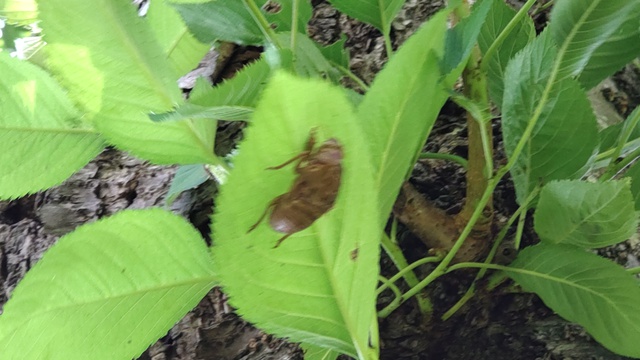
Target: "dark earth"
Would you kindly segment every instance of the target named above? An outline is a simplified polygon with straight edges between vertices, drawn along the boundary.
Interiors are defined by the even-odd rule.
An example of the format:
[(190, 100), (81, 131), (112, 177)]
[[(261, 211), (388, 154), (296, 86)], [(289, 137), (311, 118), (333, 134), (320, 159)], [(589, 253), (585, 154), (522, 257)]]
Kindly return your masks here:
[[(600, 346), (578, 325), (568, 323), (555, 315), (534, 295), (519, 292), (511, 286), (504, 286), (490, 293), (482, 290), (451, 318), (443, 322), (438, 318), (464, 294), (473, 278), (474, 273), (456, 272), (442, 278), (427, 288), (435, 306), (435, 318), (426, 326), (414, 301), (408, 301), (380, 323), (382, 359), (495, 359), (601, 359), (606, 360), (623, 359)], [(152, 165), (110, 148), (60, 186), (16, 200), (0, 202), (0, 304), (4, 304), (18, 281), (57, 239), (80, 225), (128, 208), (145, 208), (162, 205), (176, 168)], [(164, 337), (146, 351), (139, 359), (167, 360), (206, 359), (235, 360), (248, 359), (303, 359), (303, 354), (297, 345), (264, 333), (240, 319), (226, 303), (225, 295), (216, 287)], [(308, 31), (318, 42), (329, 44), (339, 39), (341, 32), (347, 35), (347, 46), (351, 54), (351, 69), (369, 84), (386, 60), (383, 41), (378, 30), (341, 15), (325, 1), (313, 1), (315, 12)], [(465, 174), (458, 165), (440, 160), (421, 160), (415, 167), (411, 183), (427, 197), (452, 215), (460, 211), (465, 191)], [(640, 102), (640, 72), (637, 67), (629, 66), (592, 92), (595, 111), (605, 117), (625, 118)], [(467, 156), (466, 127), (463, 110), (447, 102), (425, 147), (427, 151)], [(186, 217), (208, 238), (208, 221), (216, 191), (215, 183), (209, 182), (183, 194), (170, 206), (171, 210)], [(245, 63), (259, 56), (260, 49), (235, 47), (227, 44), (205, 58), (198, 71), (212, 77), (216, 81), (230, 76)], [(393, 25), (392, 36), (395, 47), (399, 46), (417, 27), (442, 6), (442, 0), (408, 0)], [(498, 227), (517, 209), (513, 189), (507, 178), (495, 192), (496, 223)], [(636, 239), (602, 250), (601, 254), (609, 257), (626, 266), (639, 266), (640, 245)], [(241, 139), (243, 123), (220, 124), (216, 153), (224, 155)], [(400, 225), (399, 242), (409, 262), (425, 256), (428, 248)], [(494, 121), (494, 140), (498, 163), (503, 160), (499, 118)], [(524, 239), (525, 245), (537, 242), (528, 218)], [(393, 275), (394, 267), (384, 255), (381, 264), (383, 275)], [(544, 28), (548, 13), (542, 12), (534, 16), (538, 29)], [(378, 303), (381, 308), (390, 301), (390, 294), (383, 293)], [(507, 262), (511, 255), (506, 249), (499, 260)], [(424, 277), (430, 269), (421, 267), (417, 273)], [(189, 88), (189, 77), (180, 84)], [(517, 8), (520, 1), (508, 1)]]

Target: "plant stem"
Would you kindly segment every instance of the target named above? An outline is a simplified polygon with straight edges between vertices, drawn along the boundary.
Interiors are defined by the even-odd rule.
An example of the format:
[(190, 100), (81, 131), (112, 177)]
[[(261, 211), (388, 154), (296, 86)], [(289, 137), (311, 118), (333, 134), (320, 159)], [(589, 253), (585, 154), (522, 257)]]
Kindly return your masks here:
[[(405, 277), (407, 273), (408, 273), (419, 266), (429, 263), (433, 263), (442, 260), (442, 257), (436, 256), (432, 256), (430, 257), (426, 257), (418, 260), (409, 265), (402, 269), (395, 275), (388, 280), (392, 283), (398, 280), (402, 277)], [(386, 289), (386, 285), (381, 285), (377, 290), (377, 294), (379, 294)], [(419, 283), (418, 282), (416, 277), (415, 284)], [(412, 286), (414, 285), (409, 285)]]
[(617, 146), (611, 156), (609, 164), (605, 173), (602, 177), (603, 179), (608, 180), (612, 178), (616, 174), (619, 169), (617, 169), (616, 161), (621, 154), (626, 143), (633, 131), (636, 127), (640, 121), (640, 111), (633, 111), (631, 118), (626, 121), (622, 131), (621, 132), (617, 142)]
[[(395, 240), (396, 233), (397, 221), (394, 219), (391, 230), (392, 238), (383, 233), (382, 240), (382, 246), (385, 251), (398, 269), (400, 271), (389, 280), (392, 284), (401, 277), (403, 277), (409, 287), (415, 286), (420, 282), (412, 270), (421, 264), (414, 265), (415, 263), (410, 266), (402, 253)], [(430, 314), (433, 308), (430, 300), (426, 294), (422, 294), (416, 297), (421, 313), (426, 314)], [(378, 289), (378, 294), (386, 288), (384, 284)]]
[(467, 262), (465, 263), (460, 263), (450, 266), (446, 272), (447, 273), (462, 269), (475, 268), (485, 269), (498, 270), (513, 270), (507, 266), (500, 265), (494, 264), (489, 264), (473, 262)]
[(639, 157), (640, 157), (640, 147), (629, 154), (621, 161), (617, 164), (613, 177), (614, 177), (628, 165)]
[(522, 235), (523, 235), (525, 221), (527, 213), (527, 211), (524, 211), (524, 212), (520, 214), (518, 223), (516, 233), (514, 240), (514, 246), (516, 250), (520, 249)]
[[(402, 295), (399, 289), (391, 282), (385, 278), (383, 276), (379, 275), (379, 281), (383, 283), (383, 285), (392, 290), (395, 296), (394, 300), (389, 305), (389, 306), (393, 305), (395, 307), (394, 308), (399, 306), (401, 301)], [(384, 317), (379, 313), (378, 316), (380, 317)]]
[[(491, 117), (489, 110), (488, 84), (486, 74), (480, 70), (479, 66), (482, 56), (479, 48), (476, 44), (473, 49), (468, 62), (463, 72), (464, 94), (478, 109), (476, 116), (471, 112), (467, 112), (468, 148), (469, 157), (466, 176), (467, 182), (467, 187), (464, 207), (458, 216), (459, 220), (463, 223), (467, 223), (478, 204), (488, 184), (488, 180), (493, 174), (493, 141), (491, 135)], [(493, 216), (493, 205), (490, 197), (485, 207), (477, 225), (474, 229), (474, 236), (478, 238), (489, 238)], [(477, 251), (482, 252), (482, 247)]]
[(271, 27), (269, 23), (260, 9), (256, 4), (254, 0), (242, 0), (245, 6), (256, 22), (259, 26), (266, 39), (275, 46), (279, 49), (282, 49), (282, 46), (278, 40), (275, 33)]
[(385, 29), (383, 36), (384, 38), (385, 47), (387, 54), (387, 58), (390, 59), (393, 54), (393, 50), (391, 41), (390, 36), (390, 29)]
[[(530, 203), (537, 195), (540, 189), (538, 186), (529, 196), (523, 205), (520, 206), (508, 220), (504, 227), (501, 230), (495, 240), (491, 249), (484, 262), (486, 265), (492, 262), (498, 250), (508, 231), (512, 226), (516, 219), (521, 218), (522, 213), (526, 213), (526, 209), (528, 209)], [(446, 320), (461, 308), (475, 293), (476, 284), (479, 279), (483, 278), (486, 273), (487, 269), (481, 269), (476, 276), (473, 283), (459, 301), (455, 304), (446, 312), (442, 315), (442, 320)]]
[(361, 79), (356, 75), (348, 69), (340, 65), (333, 62), (331, 62), (332, 65), (339, 70), (345, 75), (355, 82), (361, 89), (365, 92), (369, 90), (369, 86)]
[(491, 59), (506, 39), (511, 33), (517, 25), (527, 14), (529, 10), (534, 4), (537, 0), (528, 0), (520, 9), (503, 30), (489, 48), (484, 55), (481, 66), (481, 69), (486, 72)]
[(428, 152), (424, 152), (419, 155), (419, 159), (431, 159), (446, 160), (454, 162), (460, 165), (467, 170), (468, 165), (468, 161), (465, 159), (459, 156), (451, 154), (436, 153)]
[(291, 38), (290, 47), (292, 50), (295, 57), (296, 51), (295, 52), (296, 47), (296, 40), (298, 29), (298, 23), (299, 1), (301, 0), (293, 0), (292, 8), (291, 31)]
[(636, 274), (640, 274), (640, 267), (635, 267), (627, 269), (626, 270), (627, 272), (631, 274), (638, 275)]

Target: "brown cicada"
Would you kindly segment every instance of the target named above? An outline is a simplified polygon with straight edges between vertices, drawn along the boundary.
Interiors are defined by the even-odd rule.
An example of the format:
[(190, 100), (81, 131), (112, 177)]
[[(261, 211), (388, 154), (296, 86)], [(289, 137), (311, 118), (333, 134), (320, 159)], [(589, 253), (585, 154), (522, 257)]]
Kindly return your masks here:
[(341, 164), (343, 156), (342, 145), (334, 138), (327, 140), (315, 150), (315, 129), (312, 129), (304, 151), (282, 164), (268, 169), (273, 170), (280, 169), (291, 163), (296, 162), (295, 171), (298, 175), (289, 191), (277, 197), (270, 202), (262, 215), (256, 223), (250, 227), (249, 232), (256, 228), (271, 210), (269, 221), (270, 226), (276, 231), (285, 234), (276, 243), (274, 248), (279, 246), (288, 236), (307, 228), (333, 207), (337, 196), (341, 180), (342, 169)]

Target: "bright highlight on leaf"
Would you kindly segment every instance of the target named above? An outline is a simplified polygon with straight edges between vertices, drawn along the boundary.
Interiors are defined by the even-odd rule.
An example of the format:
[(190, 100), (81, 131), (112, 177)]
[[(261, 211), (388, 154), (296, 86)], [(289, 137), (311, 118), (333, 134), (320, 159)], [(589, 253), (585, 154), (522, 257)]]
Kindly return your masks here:
[(636, 279), (621, 267), (607, 260), (576, 247), (567, 245), (552, 245), (541, 244), (525, 249), (519, 253), (518, 258), (510, 266), (506, 273), (526, 290), (534, 292), (552, 309), (565, 319), (580, 324), (602, 345), (619, 354), (632, 357), (640, 357), (640, 316), (640, 288)]
[(592, 183), (576, 180), (551, 182), (542, 189), (539, 202), (535, 214), (535, 228), (542, 241), (552, 243), (558, 243), (574, 245), (585, 248), (597, 248), (615, 244), (628, 239), (637, 231), (637, 216), (634, 210), (634, 205), (628, 181), (616, 181)]
[[(321, 347), (329, 347), (352, 356), (367, 358), (377, 350), (368, 347), (371, 326), (375, 326), (375, 290), (377, 281), (380, 231), (382, 227), (378, 219), (376, 198), (373, 186), (373, 174), (364, 137), (354, 118), (353, 109), (341, 90), (319, 80), (302, 80), (282, 72), (275, 75), (264, 92), (234, 162), (234, 168), (216, 203), (212, 251), (225, 293), (229, 295), (231, 303), (243, 317), (266, 331), (298, 341), (302, 341)], [(296, 176), (292, 164), (280, 170), (265, 170), (270, 166), (278, 165), (303, 151), (311, 128), (317, 128), (318, 143), (335, 137), (344, 148), (343, 170), (336, 205), (308, 228), (289, 237), (277, 248), (272, 248), (282, 235), (271, 229), (267, 220), (247, 235), (250, 226), (256, 222), (271, 200), (289, 190)]]
[(210, 43), (201, 43), (192, 35), (173, 6), (169, 5), (166, 0), (151, 2), (146, 18), (165, 54), (165, 58), (168, 59), (175, 74), (182, 75), (196, 68), (199, 62), (211, 47)]
[(82, 0), (43, 0), (38, 2), (41, 12), (41, 18), (47, 44), (48, 66), (67, 90), (70, 96), (106, 139), (120, 148), (157, 163), (214, 163), (218, 161), (213, 154), (214, 124), (206, 120), (154, 123), (146, 115), (151, 112), (160, 113), (168, 111), (183, 101), (177, 85), (178, 74), (174, 73), (148, 22), (138, 16), (130, 3), (107, 0), (86, 1)]
[(0, 98), (0, 199), (15, 198), (54, 186), (61, 183), (97, 155), (103, 148), (103, 141), (92, 127), (80, 121), (80, 117), (63, 90), (49, 75), (34, 65), (11, 57), (5, 52), (0, 52), (0, 93), (4, 94)]
[(211, 289), (215, 281), (210, 257), (205, 242), (194, 228), (180, 217), (159, 209), (144, 210), (125, 210), (111, 217), (81, 227), (60, 239), (28, 273), (16, 288), (0, 317), (0, 352), (6, 359), (129, 359), (137, 357), (153, 342), (163, 335)]

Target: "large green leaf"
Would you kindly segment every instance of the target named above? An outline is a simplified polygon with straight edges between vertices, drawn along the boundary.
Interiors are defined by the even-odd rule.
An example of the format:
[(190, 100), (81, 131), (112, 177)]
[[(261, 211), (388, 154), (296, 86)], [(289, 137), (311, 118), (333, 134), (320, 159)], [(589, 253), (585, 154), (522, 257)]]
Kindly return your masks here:
[[(593, 86), (634, 58), (640, 55), (640, 2), (636, 1), (616, 0), (600, 0), (584, 1), (562, 0), (555, 3), (552, 12), (549, 27), (557, 44), (563, 46), (564, 55), (560, 64), (560, 77), (569, 76), (580, 76), (580, 83), (588, 87)], [(588, 70), (585, 74), (581, 75), (582, 70)]]
[(618, 31), (611, 36), (602, 44), (598, 48), (592, 55), (579, 77), (580, 83), (586, 88), (591, 88), (596, 85), (604, 79), (620, 69), (624, 65), (630, 62), (635, 58), (640, 57), (640, 6), (637, 6), (635, 11), (628, 14), (627, 21), (620, 26)]
[(631, 187), (630, 187), (632, 194), (634, 203), (634, 207), (636, 211), (640, 210), (640, 162), (635, 162), (627, 171), (624, 176), (631, 178)]
[(316, 346), (309, 344), (303, 343), (299, 346), (304, 350), (304, 360), (335, 360), (340, 354), (333, 350)]
[(171, 112), (159, 114), (151, 114), (150, 118), (154, 121), (171, 121), (200, 118), (218, 120), (248, 120), (256, 104), (259, 95), (263, 89), (270, 75), (271, 70), (265, 60), (261, 59), (245, 67), (232, 78), (214, 87), (205, 81), (199, 80), (190, 95), (188, 103), (183, 104)]
[(458, 67), (462, 62), (466, 63), (473, 48), (476, 44), (479, 35), (483, 25), (486, 21), (488, 14), (492, 7), (494, 0), (484, 0), (475, 4), (470, 15), (463, 19), (452, 28), (447, 31), (444, 56), (443, 61), (443, 68), (442, 72), (446, 74)]
[[(489, 93), (492, 100), (497, 106), (501, 106), (503, 93), (504, 83), (503, 74), (509, 60), (530, 41), (535, 37), (535, 30), (532, 19), (526, 15), (522, 21), (518, 22), (501, 44), (489, 59), (483, 58), (483, 67), (487, 71), (489, 87)], [(493, 1), (492, 7), (485, 21), (478, 38), (478, 45), (484, 55), (515, 15), (516, 11), (502, 1)]]
[(178, 76), (172, 69), (147, 22), (138, 16), (130, 3), (105, 0), (88, 1), (78, 0), (41, 0), (39, 4), (42, 23), (46, 36), (49, 67), (69, 93), (70, 97), (76, 102), (107, 140), (125, 150), (158, 163), (200, 163), (217, 162), (212, 152), (214, 131), (209, 121), (199, 120), (156, 124), (145, 115), (151, 112), (165, 112), (184, 100), (176, 84)]
[(242, 1), (238, 0), (217, 0), (204, 3), (191, 3), (173, 4), (184, 20), (190, 30), (196, 38), (202, 42), (210, 42), (215, 40), (231, 42), (243, 45), (260, 45), (263, 41), (263, 34), (260, 28), (246, 8)]
[[(382, 224), (378, 221), (376, 194), (373, 188), (373, 174), (365, 137), (354, 118), (352, 107), (341, 90), (320, 80), (300, 79), (279, 71), (270, 81), (254, 114), (252, 124), (246, 130), (246, 140), (240, 144), (239, 153), (234, 159), (234, 168), (217, 201), (213, 229), (214, 246), (212, 252), (224, 290), (230, 297), (230, 302), (244, 318), (269, 332), (362, 358), (370, 358), (377, 350), (369, 347), (370, 326), (375, 326), (375, 293), (378, 271), (379, 241)], [(265, 170), (287, 160), (303, 150), (312, 128), (317, 128), (319, 144), (329, 138), (336, 138), (344, 147), (344, 156), (339, 191), (335, 206), (305, 230), (294, 234), (276, 248), (272, 248), (282, 235), (271, 229), (266, 221), (250, 233), (246, 233), (263, 212), (271, 200), (288, 191), (296, 177), (292, 165), (280, 170)]]
[(523, 201), (534, 187), (552, 180), (577, 178), (583, 175), (589, 162), (597, 149), (598, 137), (597, 124), (588, 100), (577, 81), (570, 78), (557, 80), (557, 70), (554, 66), (565, 54), (556, 52), (556, 48), (548, 32), (544, 32), (539, 37), (528, 45), (510, 61), (505, 71), (505, 88), (502, 108), (503, 112), (502, 125), (505, 149), (511, 158), (531, 121), (535, 120), (535, 127), (511, 170), (518, 201)]
[(46, 73), (34, 65), (11, 57), (5, 52), (0, 52), (0, 94), (0, 143), (0, 198), (14, 198), (48, 188), (60, 183), (95, 157), (103, 149), (103, 142), (101, 138), (91, 126), (82, 122), (79, 114), (58, 84)]
[(435, 15), (417, 32), (406, 41), (377, 76), (358, 108), (358, 117), (368, 142), (370, 155), (373, 160), (375, 174), (374, 183), (380, 199), (379, 211), (380, 221), (386, 221), (401, 185), (414, 165), (414, 160), (423, 145), (448, 94), (441, 80), (439, 56), (443, 53), (447, 13), (443, 11)]
[(340, 11), (353, 18), (372, 25), (380, 30), (384, 33), (389, 33), (391, 23), (404, 3), (404, 0), (330, 0), (330, 3)]
[(37, 5), (35, 0), (0, 0), (0, 16), (6, 19), (10, 23), (14, 23), (22, 25), (27, 25), (32, 24), (37, 21), (38, 10)]
[(609, 261), (576, 247), (567, 245), (550, 245), (540, 244), (526, 249), (518, 254), (518, 258), (511, 264), (507, 274), (528, 291), (534, 292), (553, 310), (567, 320), (579, 323), (600, 343), (618, 354), (634, 357), (640, 357), (640, 288), (636, 279), (621, 267)]
[(206, 53), (211, 47), (211, 45), (197, 41), (189, 31), (174, 7), (167, 4), (167, 0), (160, 0), (151, 3), (146, 16), (154, 33), (158, 42), (162, 48), (175, 74), (183, 75), (195, 68)]
[(576, 180), (551, 182), (542, 189), (535, 214), (535, 229), (543, 242), (568, 244), (588, 248), (597, 248), (615, 244), (627, 239), (637, 231), (637, 216), (634, 210), (634, 204), (630, 190), (629, 181), (613, 181), (602, 183), (592, 183)]
[(230, 106), (255, 107), (258, 97), (264, 88), (271, 73), (271, 69), (264, 59), (261, 59), (245, 67), (234, 75), (234, 77), (214, 87), (207, 86), (201, 81), (191, 93), (188, 103), (191, 104), (205, 107), (229, 105)]
[(166, 333), (174, 324), (198, 303), (214, 284), (211, 259), (204, 241), (196, 230), (182, 218), (159, 209), (144, 210), (125, 210), (112, 217), (84, 226), (61, 238), (27, 274), (17, 286), (0, 317), (0, 351), (3, 359), (93, 359), (104, 360), (136, 358), (151, 344)]

